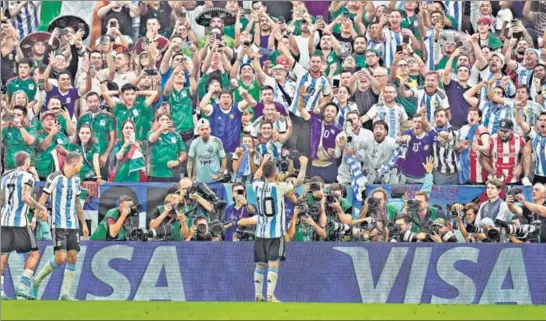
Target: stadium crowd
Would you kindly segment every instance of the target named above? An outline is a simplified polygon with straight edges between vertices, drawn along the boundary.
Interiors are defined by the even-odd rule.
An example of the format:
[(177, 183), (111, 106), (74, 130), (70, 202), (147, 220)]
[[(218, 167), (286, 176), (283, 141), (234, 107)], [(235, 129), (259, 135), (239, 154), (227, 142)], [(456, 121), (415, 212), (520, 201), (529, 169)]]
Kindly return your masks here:
[[(175, 182), (163, 204), (148, 215), (148, 229), (124, 228), (126, 220), (138, 211), (135, 200), (123, 195), (117, 208), (110, 210), (91, 239), (121, 240), (163, 236), (171, 240), (240, 240), (252, 238), (254, 232), (236, 222), (251, 216), (264, 205), (247, 203), (246, 188), (274, 163), (278, 181), (296, 182), (301, 172), (306, 178), (303, 192), (285, 195), (294, 208), (286, 222), (286, 238), (301, 241), (326, 240), (476, 242), (546, 242), (546, 61), (546, 3), (530, 1), (391, 1), (95, 1), (94, 11), (61, 16), (58, 1), (3, 1), (1, 33), (2, 54), (1, 65), (2, 92), (1, 113), (3, 174), (16, 168), (16, 152), (25, 151), (31, 158), (29, 170), (35, 180), (45, 181), (50, 173), (61, 170), (68, 152), (77, 152), (84, 158), (79, 178), (92, 194), (104, 182)], [(481, 204), (453, 204), (449, 211), (440, 211), (429, 202), (432, 185), (485, 185), (488, 199)], [(370, 192), (357, 213), (346, 197), (348, 188), (359, 199), (368, 184), (424, 184), (411, 200), (403, 191), (392, 199), (382, 187)], [(230, 182), (235, 203), (226, 207), (206, 185)], [(533, 186), (532, 199), (525, 199), (521, 189), (507, 185)]]

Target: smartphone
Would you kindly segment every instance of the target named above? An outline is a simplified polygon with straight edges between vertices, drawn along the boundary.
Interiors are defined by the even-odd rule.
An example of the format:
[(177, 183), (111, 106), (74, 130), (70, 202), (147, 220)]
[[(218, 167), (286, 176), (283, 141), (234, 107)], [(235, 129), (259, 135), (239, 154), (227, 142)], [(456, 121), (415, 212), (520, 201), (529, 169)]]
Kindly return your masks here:
[(246, 15), (251, 15), (252, 13), (252, 9), (249, 9), (245, 8), (244, 10), (243, 8), (243, 13)]
[(40, 79), (38, 82), (38, 86), (40, 90), (43, 90), (45, 86), (45, 81), (44, 79)]
[(166, 102), (165, 102), (161, 103), (161, 104), (159, 108), (168, 108), (169, 106), (170, 105)]
[(179, 15), (180, 18), (187, 19), (186, 13), (185, 12), (181, 12)]
[(511, 21), (511, 25), (514, 25), (512, 26), (517, 25), (518, 20), (516, 19), (512, 19)]
[(130, 142), (135, 142), (136, 138), (135, 136), (135, 132), (131, 132), (130, 136), (129, 138)]
[(83, 23), (78, 23), (78, 30), (80, 30), (84, 31), (85, 29), (85, 24)]
[(404, 35), (403, 38), (402, 42), (406, 44), (410, 43), (410, 37), (406, 35)]
[(156, 69), (145, 69), (144, 72), (149, 76), (156, 76), (158, 74)]
[(333, 79), (333, 87), (337, 87), (335, 88), (339, 87), (340, 83), (340, 79)]
[(285, 20), (284, 16), (280, 16), (282, 17), (279, 17), (278, 22), (278, 24), (285, 24), (286, 20)]
[(220, 33), (215, 33), (215, 39), (218, 40), (222, 41), (222, 34)]
[(320, 21), (324, 21), (323, 16), (321, 15), (317, 15), (316, 17), (316, 21), (319, 22)]
[(299, 158), (300, 154), (301, 153), (297, 150), (290, 150), (288, 157), (290, 159), (294, 160)]
[(396, 46), (396, 50), (397, 54), (399, 52), (403, 52), (404, 46), (402, 45), (398, 45)]
[(504, 37), (507, 38), (508, 38), (509, 34), (509, 29), (507, 25), (508, 25), (508, 21), (504, 21), (503, 24), (502, 28)]
[(245, 47), (250, 47), (251, 43), (250, 41), (245, 41), (241, 44)]

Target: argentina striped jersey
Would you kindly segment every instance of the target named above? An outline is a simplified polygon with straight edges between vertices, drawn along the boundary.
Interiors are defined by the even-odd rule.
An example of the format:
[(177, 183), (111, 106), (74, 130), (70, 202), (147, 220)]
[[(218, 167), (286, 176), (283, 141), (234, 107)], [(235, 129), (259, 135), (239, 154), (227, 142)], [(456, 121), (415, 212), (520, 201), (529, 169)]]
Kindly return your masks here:
[(294, 186), (290, 183), (280, 182), (275, 182), (259, 181), (253, 183), (253, 189), (256, 195), (257, 207), (257, 214), (256, 237), (262, 238), (276, 238), (283, 237), (286, 231), (286, 215), (284, 199), (284, 195), (293, 190)]
[(9, 172), (8, 172), (2, 177), (1, 184), (4, 201), (1, 211), (1, 226), (20, 227), (25, 227), (28, 225), (27, 216), (29, 207), (23, 200), (25, 186), (31, 189), (34, 187), (34, 179), (31, 174), (20, 169), (15, 169)]
[(66, 177), (60, 170), (49, 175), (48, 177), (43, 191), (51, 196), (51, 212), (53, 223), (55, 228), (70, 229), (79, 229), (79, 225), (77, 217), (76, 204), (76, 200), (80, 195), (81, 191), (80, 186), (80, 179), (77, 175), (70, 178)]

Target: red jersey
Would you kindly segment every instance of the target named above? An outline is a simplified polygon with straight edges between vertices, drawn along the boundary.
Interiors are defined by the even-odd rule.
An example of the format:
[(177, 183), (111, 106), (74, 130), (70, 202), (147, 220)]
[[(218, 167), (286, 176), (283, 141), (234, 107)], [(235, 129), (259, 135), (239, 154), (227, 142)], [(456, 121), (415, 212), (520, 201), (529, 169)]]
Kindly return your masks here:
[[(480, 157), (481, 153), (475, 150), (471, 145), (476, 144), (479, 146), (484, 146), (484, 143), (482, 139), (482, 135), (489, 135), (489, 131), (485, 126), (479, 125), (479, 126), (472, 140), (472, 144), (469, 146), (470, 150), (469, 158), (470, 162), (470, 174), (469, 178), (470, 182), (475, 183), (484, 183), (487, 179), (487, 173), (482, 167), (480, 163)], [(460, 130), (459, 139), (464, 140), (467, 138), (470, 129), (470, 125), (464, 125)]]
[(526, 144), (526, 143), (523, 137), (513, 133), (512, 136), (508, 141), (503, 142), (498, 134), (491, 136), (490, 149), (491, 164), (496, 170), (496, 178), (502, 178), (503, 183), (508, 184), (518, 183), (520, 175), (516, 176), (514, 174), (515, 169), (520, 163), (521, 159), (521, 155)]

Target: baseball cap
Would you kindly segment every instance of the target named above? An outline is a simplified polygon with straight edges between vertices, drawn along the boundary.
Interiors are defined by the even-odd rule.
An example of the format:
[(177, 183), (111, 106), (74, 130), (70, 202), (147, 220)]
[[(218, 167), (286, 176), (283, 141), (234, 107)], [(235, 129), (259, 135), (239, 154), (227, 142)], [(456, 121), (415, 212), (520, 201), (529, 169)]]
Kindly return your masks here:
[(487, 24), (491, 25), (492, 24), (492, 20), (488, 17), (487, 16), (483, 16), (478, 19), (478, 24)]
[(512, 120), (508, 119), (501, 119), (500, 121), (499, 130), (505, 132), (509, 131), (513, 129), (513, 124)]
[(46, 117), (49, 116), (56, 117), (56, 114), (51, 111), (46, 111), (42, 113), (40, 117), (41, 121), (42, 120)]
[(488, 226), (495, 227), (493, 220), (490, 218), (485, 218), (481, 220), (480, 223), (481, 226)]
[(370, 53), (374, 54), (379, 57), (380, 56), (378, 51), (374, 49), (369, 49), (365, 51), (367, 52), (365, 53)]
[(438, 218), (433, 221), (433, 227), (434, 225), (439, 226), (445, 226), (445, 219), (441, 218)]
[(536, 49), (532, 48), (528, 48), (525, 50), (525, 54), (528, 54), (526, 53), (531, 52), (537, 56), (537, 58), (540, 58), (540, 51)]
[(197, 123), (197, 129), (199, 130), (201, 126), (206, 126), (210, 127), (210, 124), (208, 120), (203, 118), (201, 118)]

